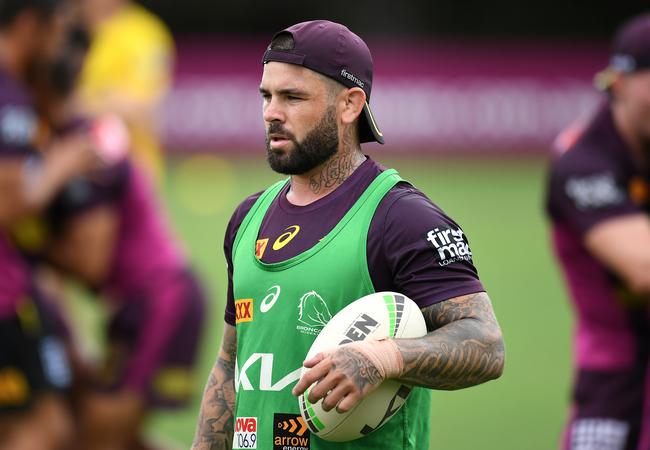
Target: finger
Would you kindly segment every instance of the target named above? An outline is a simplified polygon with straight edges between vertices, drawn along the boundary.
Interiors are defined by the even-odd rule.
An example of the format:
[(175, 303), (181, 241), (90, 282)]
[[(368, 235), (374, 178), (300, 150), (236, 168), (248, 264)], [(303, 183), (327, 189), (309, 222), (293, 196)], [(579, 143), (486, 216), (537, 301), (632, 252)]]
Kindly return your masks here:
[(322, 398), (325, 398), (326, 395), (340, 385), (345, 383), (344, 379), (338, 374), (330, 372), (326, 377), (317, 382), (317, 384), (311, 388), (309, 392), (308, 399), (312, 404), (318, 401)]
[(326, 363), (322, 363), (317, 365), (306, 372), (297, 383), (292, 390), (292, 394), (295, 396), (299, 396), (310, 386), (317, 381), (326, 376), (330, 368), (330, 364)]
[(313, 367), (323, 360), (326, 356), (326, 354), (322, 352), (320, 352), (313, 357), (304, 361), (303, 364), (304, 367), (309, 368)]
[(344, 383), (337, 386), (325, 396), (322, 403), (322, 407), (324, 411), (329, 411), (338, 405), (340, 401), (353, 391), (352, 386)]
[(344, 413), (350, 411), (361, 399), (361, 395), (357, 392), (352, 391), (348, 394), (342, 399), (340, 401), (337, 405), (336, 410), (340, 413)]

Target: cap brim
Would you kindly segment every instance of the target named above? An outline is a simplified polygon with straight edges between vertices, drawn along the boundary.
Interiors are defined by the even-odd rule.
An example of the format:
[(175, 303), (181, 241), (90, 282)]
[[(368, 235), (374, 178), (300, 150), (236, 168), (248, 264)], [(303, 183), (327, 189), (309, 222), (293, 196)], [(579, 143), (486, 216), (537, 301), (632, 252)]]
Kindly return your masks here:
[(359, 133), (360, 143), (371, 142), (377, 142), (384, 145), (384, 137), (377, 124), (373, 114), (367, 102), (366, 101), (363, 108), (364, 118), (360, 122)]
[(617, 70), (610, 66), (609, 66), (599, 72), (594, 76), (593, 83), (596, 89), (600, 91), (605, 92), (609, 90), (612, 85), (620, 75), (620, 71)]

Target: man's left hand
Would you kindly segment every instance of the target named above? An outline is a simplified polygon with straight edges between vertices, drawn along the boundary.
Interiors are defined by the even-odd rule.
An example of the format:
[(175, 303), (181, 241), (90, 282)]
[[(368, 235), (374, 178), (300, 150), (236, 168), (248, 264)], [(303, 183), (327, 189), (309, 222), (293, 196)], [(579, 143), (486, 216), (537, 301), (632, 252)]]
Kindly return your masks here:
[(318, 383), (309, 391), (308, 398), (309, 402), (313, 404), (323, 399), (322, 407), (325, 411), (329, 411), (335, 407), (340, 414), (349, 411), (363, 398), (375, 389), (386, 379), (398, 375), (403, 367), (403, 363), (396, 345), (392, 340), (385, 339), (378, 341), (365, 341), (348, 344), (326, 352), (322, 352), (304, 362), (304, 367), (312, 369), (304, 374), (292, 391), (293, 395), (298, 396), (302, 394), (313, 384)]

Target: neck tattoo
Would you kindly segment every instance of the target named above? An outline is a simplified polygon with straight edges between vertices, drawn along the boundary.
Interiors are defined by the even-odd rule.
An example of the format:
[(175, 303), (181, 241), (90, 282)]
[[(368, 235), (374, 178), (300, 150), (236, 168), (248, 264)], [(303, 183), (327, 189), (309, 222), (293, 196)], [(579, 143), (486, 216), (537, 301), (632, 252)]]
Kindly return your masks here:
[(349, 152), (339, 153), (335, 155), (323, 165), (320, 171), (309, 177), (309, 185), (310, 189), (314, 194), (318, 194), (324, 191), (335, 187), (341, 184), (362, 164), (365, 159), (364, 155), (359, 151), (353, 150)]

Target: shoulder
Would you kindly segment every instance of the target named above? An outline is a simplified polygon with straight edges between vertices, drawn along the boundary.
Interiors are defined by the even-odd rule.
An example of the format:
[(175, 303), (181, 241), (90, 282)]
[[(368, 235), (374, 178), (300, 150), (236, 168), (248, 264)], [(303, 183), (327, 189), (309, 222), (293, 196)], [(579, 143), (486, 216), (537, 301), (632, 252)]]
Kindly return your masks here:
[(375, 288), (379, 290), (392, 290), (404, 293), (423, 307), (454, 297), (484, 290), (473, 262), (473, 256), (466, 233), (455, 221), (418, 189), (406, 183), (400, 183), (387, 193), (377, 209), (368, 234), (367, 250), (370, 272)]
[(439, 223), (455, 223), (442, 209), (428, 198), (425, 194), (415, 187), (405, 182), (396, 185), (384, 196), (377, 210), (376, 219), (384, 223), (384, 226), (392, 225), (406, 230), (415, 228), (417, 229), (421, 228), (420, 220), (425, 219), (430, 223)]
[(245, 218), (264, 191), (260, 191), (245, 198), (236, 208), (231, 216), (226, 229), (225, 240), (224, 240), (226, 248), (230, 249), (233, 243), (241, 225)]
[(564, 178), (574, 175), (578, 175), (608, 171), (619, 172), (623, 170), (625, 166), (624, 159), (616, 157), (615, 152), (610, 151), (601, 144), (587, 139), (581, 140), (572, 148), (561, 155), (552, 159), (549, 166), (550, 175), (555, 177)]
[(462, 243), (464, 252), (466, 246), (469, 257), (468, 239), (460, 225), (431, 200), (421, 191), (407, 183), (400, 183), (388, 192), (380, 204), (373, 219), (373, 228), (379, 229), (384, 249), (389, 252), (393, 249), (419, 249), (423, 246), (435, 251), (452, 244), (458, 246)]
[[(554, 155), (549, 166), (549, 172), (551, 180), (566, 180), (572, 178), (608, 173), (617, 177), (629, 175), (631, 156), (622, 141), (614, 124), (609, 106), (603, 104), (588, 123), (578, 121), (568, 127), (556, 140), (554, 147)], [(565, 141), (563, 145), (560, 141)]]
[(255, 203), (260, 197), (264, 191), (260, 191), (245, 198), (235, 209), (231, 217), (230, 221), (233, 223), (241, 223), (246, 216), (250, 211)]

